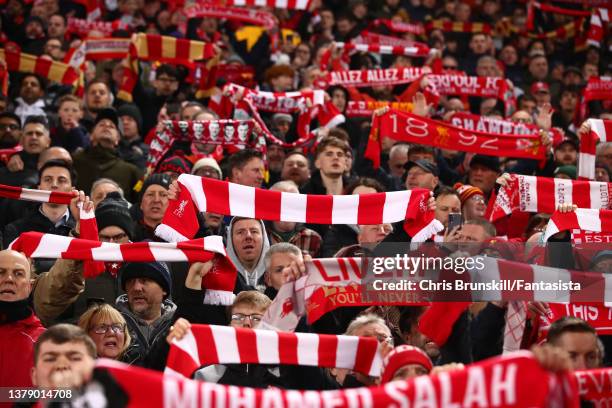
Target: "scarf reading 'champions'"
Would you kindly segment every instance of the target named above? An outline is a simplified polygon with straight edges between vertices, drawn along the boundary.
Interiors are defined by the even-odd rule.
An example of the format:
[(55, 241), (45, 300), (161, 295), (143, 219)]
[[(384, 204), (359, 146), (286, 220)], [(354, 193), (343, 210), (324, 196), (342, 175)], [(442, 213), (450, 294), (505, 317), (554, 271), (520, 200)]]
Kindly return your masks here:
[[(529, 352), (519, 352), (506, 357), (494, 358), (468, 366), (463, 370), (448, 371), (432, 376), (421, 376), (404, 381), (397, 381), (374, 387), (326, 391), (309, 391), (285, 390), (273, 387), (260, 389), (221, 385), (165, 375), (154, 371), (130, 366), (110, 360), (98, 360), (94, 380), (98, 380), (100, 384), (109, 384), (107, 392), (101, 393), (106, 387), (92, 387), (92, 402), (102, 400), (110, 406), (118, 406), (118, 400), (131, 406), (164, 407), (178, 406), (189, 402), (194, 406), (236, 407), (238, 403), (241, 407), (288, 407), (354, 407), (425, 406), (434, 408), (455, 406), (502, 407), (547, 407), (554, 406), (577, 407), (579, 394), (576, 382), (572, 374), (566, 372), (554, 374), (543, 369)], [(595, 392), (596, 387), (585, 386), (585, 391)], [(85, 394), (84, 399), (89, 400)]]
[(462, 151), (494, 156), (525, 158), (541, 160), (545, 158), (545, 150), (541, 143), (539, 136), (529, 135), (493, 135), (475, 131), (468, 131), (445, 123), (409, 113), (390, 110), (380, 116), (374, 116), (370, 135), (366, 150), (365, 157), (371, 160), (375, 168), (380, 167), (380, 159), (382, 148), (382, 136), (388, 136), (400, 141), (411, 143), (423, 144), (445, 149)]
[(439, 224), (434, 218), (434, 213), (428, 209), (427, 203), (431, 193), (426, 189), (357, 195), (312, 195), (271, 191), (218, 180), (184, 174), (179, 176), (180, 193), (176, 200), (171, 200), (162, 222), (156, 229), (156, 235), (170, 242), (184, 241), (193, 237), (198, 229), (197, 212), (207, 212), (273, 221), (295, 222), (319, 224), (356, 224), (360, 225), (390, 223), (405, 221), (404, 227), (408, 234), (414, 238), (429, 238), (434, 230), (438, 230)]
[(500, 188), (494, 203), (490, 218), (492, 222), (496, 221), (517, 211), (542, 213), (553, 213), (558, 205), (566, 203), (574, 204), (581, 208), (608, 209), (612, 207), (612, 183), (585, 181), (578, 181), (554, 178), (518, 175), (512, 175), (507, 184)]

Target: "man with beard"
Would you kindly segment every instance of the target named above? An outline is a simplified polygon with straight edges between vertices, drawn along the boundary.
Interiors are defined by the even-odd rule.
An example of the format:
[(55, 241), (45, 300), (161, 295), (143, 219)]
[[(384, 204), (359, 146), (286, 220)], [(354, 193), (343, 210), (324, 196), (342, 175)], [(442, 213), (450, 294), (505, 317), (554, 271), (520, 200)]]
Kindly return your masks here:
[(34, 342), (45, 330), (37, 317), (33, 313), (28, 304), (28, 300), (31, 290), (31, 269), (27, 258), (21, 253), (10, 250), (0, 251), (0, 362), (0, 383), (4, 387), (28, 387), (32, 386), (31, 370), (34, 353)]
[(566, 137), (559, 143), (554, 147), (554, 158), (556, 166), (573, 165), (577, 165), (578, 143), (574, 138)]
[(129, 199), (133, 199), (133, 186), (139, 181), (142, 171), (132, 164), (120, 159), (117, 150), (120, 138), (118, 127), (118, 118), (114, 109), (105, 109), (98, 112), (93, 130), (90, 136), (91, 145), (83, 151), (74, 154), (74, 166), (79, 176), (77, 187), (88, 194), (93, 182), (100, 178), (108, 178), (118, 183)]
[(146, 240), (161, 241), (154, 233), (155, 229), (161, 222), (168, 205), (168, 191), (171, 181), (170, 175), (162, 174), (153, 174), (146, 179), (143, 185), (139, 208), (142, 215), (138, 220), (135, 228), (134, 237), (134, 242)]
[(19, 142), (21, 135), (21, 121), (19, 117), (13, 113), (4, 111), (0, 113), (0, 148), (4, 149), (11, 148), (15, 147)]
[(234, 217), (230, 223), (228, 230), (226, 240), (227, 244), (227, 254), (238, 270), (237, 278), (234, 292), (238, 293), (244, 290), (248, 290), (257, 289), (261, 291), (265, 290), (264, 281), (264, 275), (265, 269), (264, 258), (270, 246), (268, 237), (263, 223), (261, 220), (239, 217)]
[(310, 171), (308, 159), (304, 154), (298, 151), (292, 151), (287, 154), (282, 162), (281, 177), (281, 181), (289, 180), (293, 181), (300, 188), (306, 184), (310, 178)]
[(281, 174), (283, 166), (283, 161), (285, 157), (285, 150), (282, 146), (273, 143), (269, 143), (267, 147), (267, 156), (268, 162), (269, 178), (268, 185), (271, 185), (281, 180)]
[(22, 123), (24, 123), (28, 116), (39, 115), (46, 115), (45, 110), (44, 93), (45, 85), (42, 80), (36, 74), (26, 74), (22, 79), (19, 93), (19, 97), (15, 99), (15, 106), (14, 113), (20, 117)]

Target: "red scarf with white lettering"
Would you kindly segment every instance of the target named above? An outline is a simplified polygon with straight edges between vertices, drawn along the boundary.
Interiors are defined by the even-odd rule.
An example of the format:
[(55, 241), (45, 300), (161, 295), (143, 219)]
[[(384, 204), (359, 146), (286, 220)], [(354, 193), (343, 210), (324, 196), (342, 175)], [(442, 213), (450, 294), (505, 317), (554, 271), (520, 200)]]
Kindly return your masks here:
[(365, 154), (366, 158), (371, 160), (375, 168), (380, 167), (380, 157), (382, 149), (382, 137), (387, 136), (399, 141), (411, 143), (423, 144), (445, 149), (462, 151), (494, 156), (511, 157), (541, 160), (545, 158), (545, 150), (540, 141), (539, 136), (526, 135), (494, 135), (473, 131), (469, 131), (438, 121), (409, 113), (390, 110), (384, 114), (373, 118), (371, 131)]
[(406, 112), (412, 112), (413, 106), (412, 102), (400, 102), (378, 101), (348, 101), (345, 111), (345, 115), (348, 117), (371, 117), (374, 111), (386, 107), (399, 111)]
[(548, 407), (553, 406), (578, 407), (578, 392), (576, 382), (570, 372), (554, 374), (543, 369), (529, 352), (519, 352), (506, 357), (497, 357), (467, 366), (464, 370), (454, 370), (431, 376), (421, 376), (404, 381), (397, 381), (374, 387), (326, 391), (304, 391), (284, 390), (274, 387), (256, 389), (199, 382), (180, 377), (164, 375), (158, 372), (128, 365), (105, 359), (98, 360), (94, 378), (102, 384), (109, 383), (108, 378), (100, 375), (107, 372), (115, 381), (114, 387), (91, 387), (91, 398), (86, 394), (83, 399), (106, 403), (110, 406), (116, 406), (116, 401), (123, 393), (131, 406), (164, 407), (177, 406), (188, 403), (209, 402), (220, 408), (232, 407), (239, 403), (243, 407), (275, 407), (279, 408), (304, 406), (323, 407), (368, 407), (415, 406), (426, 403), (432, 408), (456, 406), (502, 407)]
[(508, 90), (508, 85), (505, 78), (493, 77), (481, 77), (462, 75), (433, 75), (427, 75), (428, 85), (432, 92), (442, 95), (463, 95), (468, 96), (491, 97), (503, 100)]
[(79, 37), (87, 37), (91, 31), (97, 31), (101, 33), (106, 37), (110, 37), (115, 30), (130, 30), (131, 28), (128, 24), (124, 23), (120, 20), (111, 21), (100, 21), (80, 19), (69, 16), (67, 24), (67, 32), (75, 35)]
[(348, 43), (340, 42), (334, 42), (335, 47), (338, 48), (343, 49), (345, 53), (349, 54), (352, 52), (361, 52), (391, 55), (401, 55), (415, 57), (425, 57), (429, 55), (430, 49), (426, 44), (414, 42), (404, 45), (392, 45), (364, 42), (358, 38), (357, 38)]
[(588, 401), (591, 401), (595, 407), (603, 407), (608, 406), (612, 400), (612, 368), (607, 367), (598, 369), (575, 371), (574, 373), (578, 386), (578, 392), (581, 398)]
[(271, 330), (258, 330), (210, 325), (192, 325), (190, 332), (180, 340), (172, 343), (167, 359), (165, 373), (191, 377), (194, 371), (203, 366), (215, 364), (255, 364), (278, 365), (300, 365), (320, 367), (349, 369), (374, 377), (379, 377), (382, 366), (382, 360), (378, 350), (379, 344), (376, 338), (325, 334), (279, 332)]
[(578, 156), (578, 177), (589, 179), (591, 180), (595, 178), (596, 147), (598, 143), (612, 142), (612, 120), (588, 119), (591, 131), (588, 135), (583, 135), (580, 142), (580, 150)]
[(425, 32), (424, 27), (420, 24), (413, 23), (409, 23), (387, 19), (375, 19), (372, 23), (372, 27), (384, 26), (390, 30), (396, 33), (409, 33), (417, 35), (423, 35)]
[(602, 209), (591, 209), (579, 208), (575, 211), (564, 213), (556, 211), (552, 215), (544, 233), (544, 240), (546, 241), (553, 235), (563, 231), (577, 229), (594, 232), (612, 233), (612, 210)]
[(224, 19), (243, 22), (252, 25), (260, 25), (270, 31), (276, 24), (274, 15), (266, 11), (249, 8), (233, 7), (225, 6), (209, 3), (196, 3), (184, 9), (184, 15), (189, 19), (195, 18), (210, 17), (220, 20)]
[(513, 175), (506, 186), (501, 187), (496, 197), (490, 217), (491, 222), (496, 221), (517, 211), (537, 213), (553, 213), (558, 205), (566, 203), (571, 203), (583, 208), (605, 209), (612, 208), (612, 183), (584, 181), (532, 176)]
[(432, 211), (428, 210), (427, 203), (431, 193), (427, 190), (421, 189), (393, 192), (356, 195), (310, 195), (266, 190), (182, 173), (178, 179), (181, 191), (176, 200), (171, 200), (162, 222), (156, 229), (156, 234), (168, 241), (177, 242), (192, 238), (198, 230), (197, 212), (211, 212), (226, 215), (253, 218), (269, 221), (278, 221), (323, 224), (378, 224), (405, 221), (407, 232), (414, 237), (429, 237), (440, 229)]
[(546, 316), (540, 315), (539, 338), (544, 341), (552, 323), (563, 317), (568, 316), (576, 317), (585, 321), (596, 330), (599, 335), (612, 335), (612, 308), (608, 307), (601, 303), (595, 303), (576, 302), (567, 304), (555, 303), (549, 303)]
[(400, 68), (377, 69), (367, 70), (357, 70), (335, 71), (327, 72), (321, 77), (315, 81), (315, 85), (320, 88), (325, 88), (337, 85), (347, 87), (365, 87), (395, 85), (413, 82), (419, 79), (423, 75), (431, 72), (429, 67), (404, 67)]

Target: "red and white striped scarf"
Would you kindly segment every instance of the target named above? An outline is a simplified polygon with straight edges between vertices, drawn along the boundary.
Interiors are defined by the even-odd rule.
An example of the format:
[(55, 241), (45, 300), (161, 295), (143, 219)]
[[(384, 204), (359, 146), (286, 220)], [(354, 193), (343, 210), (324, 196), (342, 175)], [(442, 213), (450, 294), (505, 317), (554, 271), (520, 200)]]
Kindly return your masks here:
[(609, 9), (605, 8), (593, 8), (592, 13), (590, 17), (590, 26), (587, 35), (587, 44), (595, 47), (600, 48), (601, 44), (604, 39), (610, 22)]
[(44, 203), (45, 202), (56, 204), (63, 204), (68, 205), (76, 196), (76, 194), (65, 192), (30, 189), (0, 184), (0, 197), (3, 197), (18, 200), (31, 201)]
[(430, 67), (403, 67), (401, 68), (375, 69), (369, 70), (356, 70), (334, 71), (328, 72), (315, 81), (315, 85), (320, 88), (325, 88), (337, 85), (347, 87), (367, 87), (378, 86), (395, 85), (413, 82), (421, 78), (422, 74), (427, 74), (431, 72)]
[(334, 44), (336, 48), (343, 49), (346, 53), (350, 53), (352, 51), (372, 53), (387, 55), (401, 55), (415, 57), (424, 57), (428, 56), (430, 52), (430, 48), (425, 44), (415, 42), (409, 45), (390, 45), (366, 43), (358, 42), (358, 40), (354, 40), (348, 43), (340, 42), (335, 42)]
[(261, 25), (269, 31), (276, 26), (274, 15), (266, 11), (250, 8), (232, 7), (208, 3), (204, 4), (200, 3), (196, 3), (184, 9), (183, 13), (187, 19), (207, 17), (215, 18), (219, 20), (224, 19), (235, 21), (239, 21), (254, 25)]
[(97, 31), (101, 33), (106, 37), (110, 37), (113, 32), (117, 30), (127, 30), (131, 28), (128, 24), (124, 23), (120, 20), (111, 21), (97, 21), (90, 19), (80, 19), (69, 17), (67, 25), (67, 32), (80, 37), (87, 37), (91, 31)]
[(582, 208), (605, 209), (612, 208), (612, 183), (588, 181), (578, 181), (554, 178), (518, 175), (513, 175), (506, 186), (501, 187), (496, 197), (490, 217), (492, 223), (517, 211), (553, 213), (558, 205), (570, 203)]
[(71, 66), (80, 69), (84, 62), (88, 60), (94, 61), (112, 59), (123, 59), (129, 54), (130, 39), (120, 38), (97, 38), (95, 39), (88, 39), (83, 41), (78, 48), (71, 48), (68, 52), (64, 60), (67, 63)]
[(405, 221), (405, 228), (415, 241), (424, 240), (441, 230), (441, 224), (435, 220), (433, 211), (428, 210), (427, 202), (431, 194), (430, 190), (418, 189), (410, 191), (403, 191), (356, 195), (312, 195), (271, 191), (182, 173), (178, 179), (181, 191), (176, 200), (171, 200), (162, 222), (156, 229), (156, 235), (173, 242), (184, 241), (194, 236), (198, 229), (197, 212), (211, 212), (226, 215), (252, 218), (270, 221), (311, 223), (318, 224), (378, 224)]
[(44, 258), (71, 259), (84, 261), (117, 262), (204, 262), (213, 261), (213, 268), (203, 279), (202, 288), (206, 289), (204, 302), (210, 304), (231, 305), (234, 297), (233, 292), (237, 271), (234, 265), (227, 255), (221, 236), (212, 236), (180, 243), (152, 242), (143, 242), (119, 244), (34, 232), (22, 233), (8, 248), (24, 253), (29, 258)]
[(229, 6), (261, 7), (276, 8), (290, 10), (307, 10), (310, 6), (311, 0), (228, 0), (225, 4)]
[(547, 241), (551, 236), (563, 231), (577, 229), (594, 232), (599, 232), (612, 233), (612, 210), (579, 208), (575, 211), (564, 213), (556, 211), (552, 215), (544, 233), (544, 240)]
[[(578, 176), (584, 178), (591, 180), (595, 178), (596, 146), (599, 142), (603, 143), (612, 142), (612, 120), (588, 119), (591, 130), (589, 134), (582, 137), (580, 143), (580, 149), (578, 157)], [(611, 84), (612, 84), (612, 81), (607, 81)], [(609, 92), (612, 92), (611, 88)]]
[[(463, 370), (446, 371), (432, 376), (421, 376), (404, 381), (395, 381), (379, 386), (327, 391), (311, 391), (285, 390), (274, 387), (257, 389), (202, 382), (169, 375), (104, 359), (97, 360), (93, 379), (98, 381), (83, 398), (88, 401), (100, 401), (114, 407), (121, 401), (135, 407), (172, 407), (190, 404), (194, 406), (210, 404), (220, 408), (241, 407), (247, 408), (264, 407), (288, 408), (293, 407), (327, 407), (344, 408), (408, 406), (412, 407), (425, 406), (433, 408), (466, 406), (491, 407), (578, 407), (578, 385), (571, 372), (554, 373), (544, 370), (530, 352), (519, 352), (509, 356), (499, 357), (469, 365)], [(586, 388), (591, 392), (595, 392), (596, 386)], [(611, 393), (607, 390), (599, 393), (607, 396)], [(103, 384), (110, 384), (107, 390)], [(114, 381), (108, 381), (109, 375)]]
[(190, 332), (180, 340), (171, 344), (166, 365), (165, 373), (183, 376), (190, 378), (195, 370), (203, 366), (215, 364), (250, 364), (295, 365), (349, 369), (374, 377), (379, 376), (382, 366), (382, 360), (378, 350), (379, 344), (376, 338), (339, 335), (330, 335), (310, 333), (293, 333), (209, 325), (193, 325)]
[(79, 72), (72, 67), (64, 63), (45, 58), (35, 56), (17, 51), (11, 51), (0, 48), (0, 60), (5, 60), (9, 72), (14, 72), (33, 73), (50, 80), (66, 85), (75, 86), (79, 78)]

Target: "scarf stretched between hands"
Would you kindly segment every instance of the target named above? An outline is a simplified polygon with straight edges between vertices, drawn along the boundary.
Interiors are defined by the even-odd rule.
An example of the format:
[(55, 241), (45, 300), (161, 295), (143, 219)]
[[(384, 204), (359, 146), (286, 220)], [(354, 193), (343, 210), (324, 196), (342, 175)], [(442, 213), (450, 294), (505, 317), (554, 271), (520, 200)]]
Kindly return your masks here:
[(197, 3), (186, 8), (183, 13), (188, 19), (205, 17), (209, 17), (217, 19), (226, 19), (234, 21), (238, 21), (253, 25), (260, 25), (269, 30), (275, 27), (276, 23), (274, 15), (268, 12), (260, 10), (246, 8), (222, 6), (222, 5)]
[(412, 112), (413, 106), (412, 102), (400, 102), (378, 101), (348, 101), (345, 111), (345, 115), (348, 117), (371, 117), (373, 112), (378, 109), (388, 107), (391, 109), (404, 112)]
[[(612, 142), (612, 120), (588, 119), (588, 122), (590, 126), (590, 133), (581, 137), (580, 146), (580, 150), (578, 156), (578, 177), (589, 179), (591, 180), (595, 178), (596, 146), (598, 142), (604, 143), (608, 142)], [(609, 87), (607, 93), (612, 92), (612, 88)], [(612, 81), (607, 81), (609, 85), (612, 85)], [(607, 97), (610, 98), (609, 94)]]
[(129, 68), (124, 70), (124, 77), (123, 82), (117, 96), (122, 99), (128, 102), (132, 102), (132, 91), (138, 79), (138, 60), (153, 61), (159, 61), (167, 63), (184, 65), (188, 66), (192, 65), (194, 61), (206, 59), (212, 59), (215, 55), (214, 44), (184, 39), (178, 39), (174, 37), (138, 33), (132, 35), (130, 44), (129, 63)]
[(282, 365), (300, 365), (333, 368), (345, 368), (376, 377), (380, 375), (382, 362), (378, 349), (379, 344), (376, 338), (308, 333), (293, 333), (209, 325), (192, 325), (190, 332), (180, 340), (172, 343), (168, 356), (165, 373), (190, 378), (195, 370), (203, 366), (215, 364), (259, 364)]
[(535, 10), (536, 8), (542, 12), (565, 15), (569, 16), (578, 17), (587, 17), (591, 15), (591, 11), (570, 9), (555, 6), (548, 4), (543, 4), (537, 1), (528, 1), (527, 11), (526, 30), (534, 30), (535, 26), (534, 24)]
[(428, 74), (432, 70), (428, 67), (403, 67), (401, 68), (378, 69), (366, 70), (355, 70), (335, 71), (327, 72), (321, 77), (315, 81), (315, 85), (320, 88), (325, 88), (337, 85), (347, 87), (365, 87), (395, 85), (412, 82), (420, 78), (424, 74)]
[(387, 19), (375, 19), (371, 24), (372, 27), (384, 26), (390, 30), (396, 33), (409, 33), (417, 35), (423, 35), (425, 32), (424, 27), (420, 24), (409, 23)]
[(425, 23), (425, 31), (440, 30), (446, 32), (478, 33), (482, 33), (489, 34), (493, 31), (491, 25), (484, 23), (458, 22), (454, 22), (445, 20), (433, 20)]
[(72, 67), (64, 63), (45, 58), (35, 56), (17, 51), (9, 51), (4, 49), (0, 49), (0, 59), (5, 60), (9, 71), (12, 72), (33, 73), (45, 78), (62, 84), (74, 86), (79, 78), (79, 72)]
[[(546, 407), (555, 406), (578, 407), (578, 392), (576, 382), (570, 372), (552, 373), (543, 369), (530, 352), (519, 352), (507, 357), (498, 357), (467, 366), (464, 370), (456, 370), (432, 376), (422, 376), (403, 381), (390, 382), (382, 386), (326, 391), (308, 391), (286, 390), (273, 387), (257, 389), (208, 383), (162, 374), (158, 372), (128, 365), (105, 359), (98, 360), (94, 378), (102, 385), (91, 388), (91, 400), (106, 402), (110, 406), (118, 405), (117, 399), (123, 396), (122, 401), (129, 401), (130, 406), (164, 407), (177, 406), (189, 400), (194, 406), (207, 403), (220, 408), (233, 407), (238, 403), (243, 407), (337, 407), (369, 407), (378, 408), (394, 406), (421, 406), (426, 403), (431, 408), (458, 406), (499, 407)], [(110, 384), (109, 375), (115, 382)], [(110, 390), (104, 389), (105, 382)], [(87, 393), (84, 398), (89, 401)]]
[(260, 219), (269, 221), (323, 224), (377, 224), (404, 221), (406, 231), (416, 240), (428, 238), (439, 230), (441, 225), (434, 218), (434, 212), (428, 209), (427, 203), (431, 193), (426, 189), (357, 195), (314, 195), (280, 192), (245, 186), (233, 183), (185, 174), (178, 177), (180, 192), (176, 200), (171, 200), (162, 222), (156, 229), (156, 235), (170, 242), (184, 241), (194, 236), (198, 229), (197, 212), (211, 212), (226, 215)]
[(610, 10), (605, 8), (593, 8), (592, 13), (590, 19), (590, 26), (587, 35), (587, 44), (596, 48), (600, 48), (603, 40), (607, 31), (607, 27), (610, 21)]
[(563, 213), (556, 210), (552, 215), (544, 233), (544, 241), (547, 241), (553, 235), (562, 231), (577, 229), (594, 232), (612, 233), (612, 210), (579, 208), (574, 211)]
[(517, 211), (542, 213), (553, 213), (559, 204), (570, 203), (582, 208), (605, 209), (612, 208), (612, 183), (562, 179), (554, 178), (518, 175), (513, 175), (507, 184), (501, 187), (496, 197), (490, 217), (490, 221), (494, 222)]
[(214, 304), (231, 305), (234, 299), (233, 292), (237, 271), (231, 260), (227, 256), (222, 237), (218, 236), (212, 236), (180, 243), (152, 242), (142, 242), (121, 244), (101, 242), (89, 239), (80, 239), (36, 232), (25, 232), (10, 244), (9, 248), (23, 253), (29, 258), (46, 258), (71, 259), (84, 261), (117, 262), (188, 262), (188, 263), (213, 261), (213, 268), (203, 277), (202, 288), (206, 289), (204, 304)]
[(228, 6), (260, 7), (275, 8), (291, 10), (307, 10), (310, 6), (311, 0), (229, 0), (224, 3)]
[(349, 53), (353, 51), (389, 55), (399, 55), (415, 57), (425, 57), (429, 55), (430, 51), (429, 47), (425, 44), (419, 43), (414, 43), (405, 46), (399, 45), (390, 45), (366, 43), (360, 42), (356, 39), (349, 43), (339, 42), (335, 42), (334, 44), (336, 48), (343, 49), (345, 53)]
[(541, 340), (545, 339), (552, 323), (563, 317), (568, 316), (576, 317), (586, 321), (590, 326), (594, 328), (599, 335), (612, 335), (612, 308), (600, 303), (586, 303), (578, 302), (570, 304), (558, 304), (552, 303), (548, 304), (548, 310), (546, 315), (540, 315), (539, 337)]
[(111, 59), (123, 59), (129, 54), (130, 39), (110, 38), (102, 38), (100, 39), (88, 39), (83, 41), (78, 48), (71, 48), (64, 59), (70, 66), (77, 68), (81, 67), (87, 60), (97, 61)]
[(428, 90), (438, 95), (455, 95), (468, 96), (491, 97), (503, 100), (508, 90), (508, 85), (505, 78), (493, 77), (481, 77), (462, 75), (439, 75), (431, 74), (426, 76), (428, 83)]
[(445, 149), (462, 151), (494, 156), (525, 158), (541, 160), (545, 158), (545, 150), (541, 143), (539, 136), (526, 135), (494, 135), (458, 128), (447, 123), (408, 113), (390, 110), (382, 115), (373, 117), (371, 132), (364, 157), (371, 160), (375, 168), (380, 167), (380, 159), (382, 148), (382, 137), (387, 136), (397, 140), (412, 143), (423, 144)]
[(91, 31), (97, 31), (101, 33), (106, 37), (110, 37), (115, 30), (128, 30), (131, 28), (128, 24), (124, 23), (120, 20), (116, 20), (111, 22), (80, 19), (69, 17), (67, 25), (67, 32), (75, 35), (79, 37), (87, 37)]

